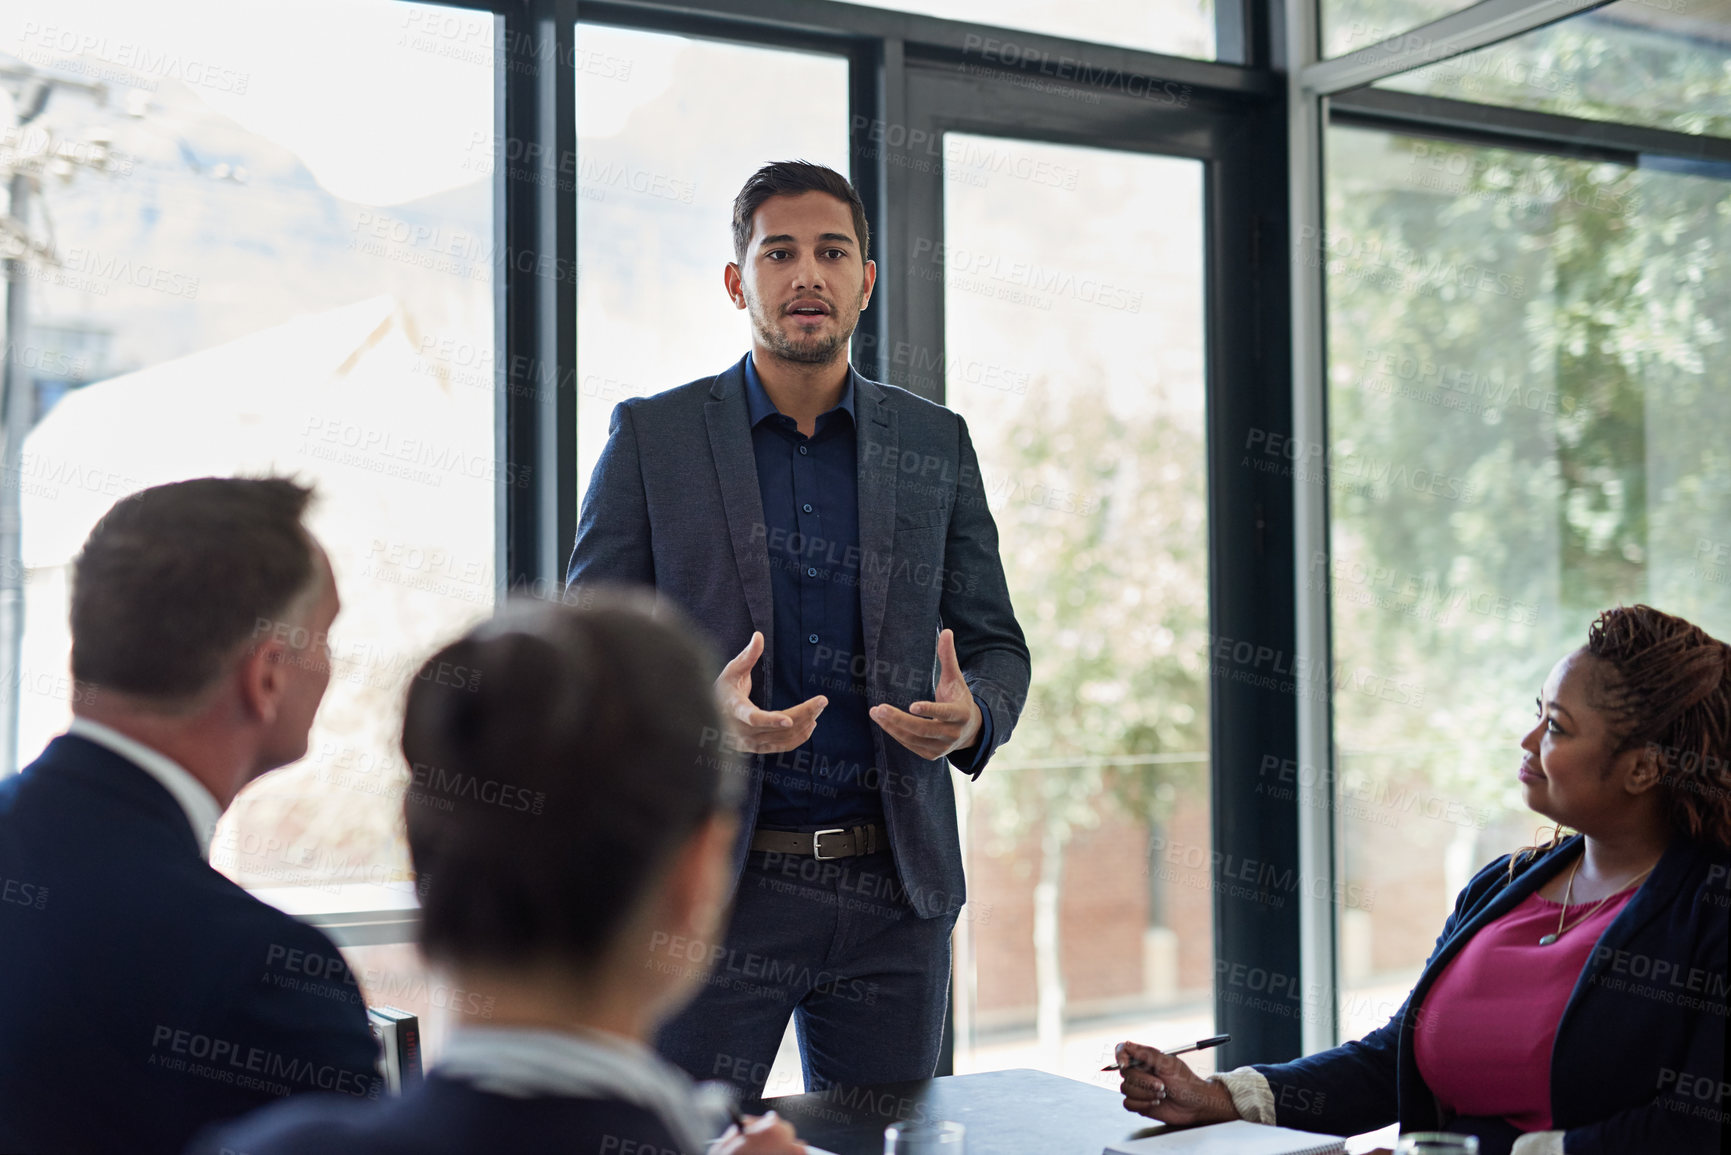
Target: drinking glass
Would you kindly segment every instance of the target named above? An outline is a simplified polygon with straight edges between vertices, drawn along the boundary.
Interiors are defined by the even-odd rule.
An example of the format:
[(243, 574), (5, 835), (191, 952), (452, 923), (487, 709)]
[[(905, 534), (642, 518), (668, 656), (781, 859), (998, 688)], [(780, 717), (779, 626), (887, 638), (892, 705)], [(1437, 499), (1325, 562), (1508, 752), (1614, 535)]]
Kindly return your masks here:
[(885, 1129), (884, 1155), (963, 1155), (965, 1129), (961, 1123), (943, 1121), (910, 1121), (891, 1124)]
[(1395, 1155), (1478, 1155), (1479, 1141), (1475, 1136), (1436, 1132), (1407, 1133), (1400, 1137), (1395, 1148)]

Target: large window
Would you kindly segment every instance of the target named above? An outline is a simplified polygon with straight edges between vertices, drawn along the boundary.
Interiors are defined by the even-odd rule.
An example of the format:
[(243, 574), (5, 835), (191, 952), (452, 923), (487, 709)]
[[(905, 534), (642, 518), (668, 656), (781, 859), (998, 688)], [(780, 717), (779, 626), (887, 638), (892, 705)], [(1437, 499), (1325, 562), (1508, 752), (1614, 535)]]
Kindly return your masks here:
[[(1110, 1032), (1210, 1027), (1216, 895), (1210, 808), (1209, 533), (1203, 343), (1204, 169), (1275, 115), (1267, 85), (1215, 57), (1217, 17), (1211, 0), (928, 4), (918, 12), (970, 21), (959, 53), (952, 31), (821, 1), (780, 22), (719, 5), (613, 6), (648, 29), (554, 25), (547, 0), (486, 12), (399, 0), (309, 0), (290, 19), (253, 1), (37, 0), (0, 15), (0, 252), (6, 263), (7, 365), (0, 495), (0, 771), (28, 762), (68, 721), (67, 569), (90, 525), (118, 498), (152, 484), (209, 474), (294, 473), (320, 491), (310, 524), (332, 555), (345, 608), (332, 637), (336, 671), (304, 759), (245, 790), (218, 828), (212, 861), (268, 900), (334, 930), (370, 999), (424, 1012), (433, 1053), (456, 996), (416, 960), (396, 736), (406, 682), (430, 650), (491, 611), (502, 589), (553, 581), (614, 403), (716, 372), (744, 354), (750, 333), (721, 291), (734, 193), (763, 162), (800, 156), (851, 173), (867, 198), (882, 272), (862, 367), (963, 409), (977, 429), (1016, 591), (1048, 677), (1085, 679), (1033, 702), (1001, 775), (963, 793), (980, 802), (965, 833), (980, 914), (962, 928), (963, 1068), (1099, 1060)], [(976, 136), (935, 126), (947, 85), (995, 116), (1014, 103), (1016, 135), (1147, 148), (1153, 135), (1189, 160)], [(970, 270), (944, 327), (943, 288), (954, 243), (1027, 253), (1070, 279), (997, 294), (1021, 273)], [(1224, 10), (1222, 52), (1263, 59), (1245, 11)], [(1053, 212), (1086, 223), (1086, 252), (1051, 249)], [(1242, 235), (1249, 188), (1242, 174), (1217, 185), (1240, 214), (1225, 226)], [(1056, 842), (1037, 880), (1018, 874), (1017, 854)], [(1074, 53), (1029, 51), (1047, 35), (1089, 42)], [(1109, 461), (1072, 457), (1092, 441), (1113, 446)], [(797, 1070), (782, 1064), (770, 1089), (797, 1090)], [(885, 24), (906, 24), (908, 37), (875, 42)]]
[(955, 133), (947, 135), (943, 244), (914, 245), (917, 275), (941, 276), (945, 287), (946, 401), (970, 423), (1012, 596), (1033, 657), (1033, 687), (1014, 737), (976, 783), (960, 782), (970, 890), (957, 947), (957, 1071), (1035, 1067), (1072, 1075), (1099, 1068), (1120, 1039), (1201, 1038), (1214, 1030), (1213, 887), (1209, 806), (1209, 630), (1204, 399), (1202, 164), (1190, 160)]
[(491, 38), (492, 17), (424, 5), (365, 0), (298, 5), (291, 20), (253, 5), (207, 2), (142, 5), (106, 0), (11, 5), (0, 22), (6, 96), (0, 96), (0, 167), (10, 171), (9, 300), (24, 327), (6, 336), (12, 376), (4, 499), (18, 513), (20, 532), (0, 542), (18, 608), (4, 661), (15, 733), (0, 752), (11, 768), (31, 760), (68, 719), (67, 567), (93, 522), (117, 499), (146, 486), (203, 475), (291, 473), (319, 490), (309, 524), (331, 555), (344, 607), (331, 637), (335, 671), (305, 759), (244, 791), (216, 831), (212, 862), (246, 885), (335, 887), (406, 879), (399, 804), (408, 773), (395, 746), (401, 699), (416, 668), (433, 649), (493, 607), (494, 491), (528, 465), (497, 461), (494, 449), (492, 196), (483, 146), (492, 122), (494, 63), (491, 51), (453, 51)]
[(1333, 587), (1338, 827), (1345, 880), (1376, 896), (1372, 909), (1341, 911), (1342, 1033), (1351, 1036), (1384, 1019), (1406, 994), (1456, 893), (1474, 870), (1504, 851), (1532, 843), (1541, 819), (1524, 808), (1513, 773), (1550, 665), (1583, 642), (1593, 616), (1612, 605), (1649, 602), (1724, 637), (1731, 633), (1731, 465), (1723, 441), (1731, 400), (1722, 383), (1731, 365), (1730, 185), (1712, 179), (1342, 128), (1328, 137), (1329, 458), (1314, 476), (1327, 479), (1332, 509), (1331, 557), (1314, 559), (1309, 578)]
[[(1275, 977), (1304, 995), (1242, 1060), (1282, 1060), (1292, 1013), (1347, 1037), (1380, 1023), (1405, 994), (1458, 887), (1481, 862), (1535, 837), (1510, 773), (1539, 681), (1603, 607), (1643, 599), (1731, 635), (1731, 393), (1721, 384), (1731, 366), (1731, 185), (1715, 178), (1731, 125), (1731, 40), (1721, 0), (1622, 0), (1535, 30), (1552, 6), (1441, 0), (1286, 0), (1283, 20), (1217, 20), (1212, 0), (862, 0), (865, 5), (973, 22), (961, 42), (921, 43), (918, 22), (814, 0), (778, 22), (770, 6), (644, 1), (598, 8), (657, 31), (583, 25), (543, 40), (551, 2), (511, 4), (505, 17), (401, 0), (306, 0), (289, 17), (253, 0), (26, 0), (0, 12), (0, 251), (7, 266), (0, 514), (0, 773), (31, 759), (67, 720), (66, 567), (97, 515), (136, 488), (202, 474), (293, 472), (321, 490), (311, 524), (332, 553), (345, 606), (333, 639), (337, 670), (306, 759), (246, 791), (223, 822), (213, 858), (235, 877), (319, 918), (354, 907), (353, 887), (405, 883), (395, 731), (406, 680), (429, 650), (493, 608), (504, 554), (545, 570), (599, 452), (613, 404), (715, 372), (744, 354), (749, 332), (721, 292), (733, 193), (762, 162), (800, 156), (852, 173), (868, 196), (882, 274), (868, 325), (887, 377), (963, 412), (975, 434), (1035, 666), (1035, 688), (1016, 740), (962, 799), (972, 903), (957, 935), (957, 1069), (1020, 1064), (1077, 1072), (1116, 1037), (1204, 1034), (1257, 992), (1214, 988), (1222, 966)], [(1288, 877), (1294, 811), (1307, 908), (1304, 975), (1281, 936), (1245, 933), (1291, 911), (1222, 899), (1223, 874), (1250, 859)], [(433, 1013), (452, 1001), (394, 932), (357, 934), (351, 955), (373, 997)], [(1282, 23), (1304, 102), (1332, 95), (1341, 126), (1280, 141), (1286, 76), (1213, 64), (1213, 57), (1268, 61)], [(1316, 692), (1253, 698), (1213, 663), (1222, 640), (1288, 671), (1322, 657)], [(576, 289), (501, 259), (495, 226), (528, 218), (532, 268), (575, 255)], [(1247, 447), (1246, 432), (1296, 465), (1271, 489), (1221, 460)], [(1403, 34), (1450, 14), (1501, 42), (1447, 60), (1448, 39)], [(1283, 236), (1321, 269), (1285, 326)], [(557, 116), (499, 82), (557, 66)], [(1396, 37), (1377, 77), (1327, 60)], [(498, 393), (495, 352), (536, 387)], [(1033, 44), (1044, 35), (1086, 42), (1074, 58)], [(1273, 765), (1290, 806), (1258, 792)], [(1290, 154), (1299, 219), (1283, 215)], [(770, 1090), (798, 1089), (785, 1065)]]

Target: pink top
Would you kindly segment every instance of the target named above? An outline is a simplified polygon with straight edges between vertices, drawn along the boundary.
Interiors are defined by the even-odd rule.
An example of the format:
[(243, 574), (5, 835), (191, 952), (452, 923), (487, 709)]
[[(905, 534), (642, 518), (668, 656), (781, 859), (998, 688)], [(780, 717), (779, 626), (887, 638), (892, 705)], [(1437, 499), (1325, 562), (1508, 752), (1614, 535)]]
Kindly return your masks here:
[(1522, 1131), (1551, 1130), (1551, 1053), (1559, 1020), (1596, 941), (1636, 890), (1630, 887), (1581, 922), (1575, 922), (1592, 904), (1570, 903), (1566, 932), (1550, 946), (1539, 946), (1540, 937), (1556, 932), (1562, 905), (1533, 894), (1507, 914), (1483, 927), (1444, 967), (1424, 999), (1415, 1024), (1415, 1055), (1419, 1072), (1446, 1112), (1473, 1117), (1503, 1117)]

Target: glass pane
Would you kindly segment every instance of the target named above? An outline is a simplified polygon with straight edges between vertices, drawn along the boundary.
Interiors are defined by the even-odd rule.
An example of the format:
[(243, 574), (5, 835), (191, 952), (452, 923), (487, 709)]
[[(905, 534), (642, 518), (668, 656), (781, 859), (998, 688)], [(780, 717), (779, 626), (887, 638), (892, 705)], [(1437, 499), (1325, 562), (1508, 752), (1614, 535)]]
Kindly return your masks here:
[[(1215, 59), (1214, 0), (971, 0), (855, 0), (868, 6), (915, 12), (936, 17), (1186, 57)], [(1027, 67), (1035, 62), (1050, 75), (1062, 76), (1066, 58), (1026, 58), (1027, 45), (1017, 45), (1011, 36), (994, 44), (985, 39), (968, 47), (989, 64)], [(1067, 61), (1071, 69), (1087, 62)]]
[(1651, 603), (1725, 638), (1731, 630), (1731, 469), (1722, 434), (1731, 418), (1731, 350), (1722, 339), (1731, 324), (1731, 185), (1697, 177), (1341, 129), (1329, 134), (1328, 232), (1316, 252), (1327, 262), (1331, 427), (1326, 468), (1312, 474), (1331, 486), (1333, 558), (1316, 560), (1308, 576), (1333, 588), (1337, 782), (1310, 775), (1307, 787), (1336, 790), (1344, 883), (1375, 901), (1341, 912), (1342, 1032), (1354, 1037), (1385, 1020), (1409, 990), (1459, 889), (1480, 865), (1532, 841), (1543, 819), (1524, 808), (1514, 774), (1540, 686), (1554, 661), (1582, 644), (1594, 615), (1616, 603)]
[[(579, 314), (578, 368), (579, 492), (583, 491), (606, 440), (611, 412), (620, 399), (651, 394), (719, 372), (740, 359), (750, 345), (748, 323), (726, 297), (721, 273), (732, 258), (731, 213), (733, 199), (752, 172), (774, 160), (804, 159), (849, 173), (847, 61), (843, 58), (581, 24), (577, 34)], [(799, 93), (800, 116), (765, 117), (790, 91)]]
[(1731, 135), (1731, 13), (1722, 5), (1689, 4), (1688, 0), (1620, 0), (1614, 3), (1471, 54), (1430, 65), (1382, 82), (1381, 87), (1607, 121), (1625, 122), (1695, 134)]
[[(1202, 164), (1189, 160), (954, 134), (945, 140), (944, 243), (915, 245), (914, 260), (946, 283), (946, 397), (971, 425), (1015, 606), (1033, 655), (1033, 691), (1013, 738), (976, 783), (959, 782), (970, 895), (957, 938), (957, 1072), (1031, 1066), (1074, 1077), (1107, 1063), (1118, 1040), (1200, 1039), (1213, 1031), (1209, 778), (1207, 645)], [(1062, 178), (1002, 181), (1004, 169)], [(1196, 1066), (1209, 1071), (1214, 1052), (1201, 1053)]]
[(21, 58), (0, 99), (0, 166), (31, 178), (11, 181), (10, 213), (30, 230), (7, 290), (28, 321), (7, 339), (23, 381), (7, 428), (30, 430), (2, 492), (21, 517), (21, 537), (0, 543), (0, 575), (22, 577), (22, 643), (4, 661), (19, 734), (4, 752), (13, 767), (29, 760), (67, 723), (67, 565), (95, 520), (118, 498), (149, 485), (210, 474), (288, 472), (316, 485), (321, 497), (308, 522), (332, 556), (344, 607), (331, 637), (336, 667), (305, 758), (246, 789), (217, 829), (212, 862), (246, 884), (291, 885), (391, 880), (407, 873), (398, 809), (407, 771), (395, 746), (397, 716), (408, 679), (433, 647), (492, 608), (493, 452), (491, 188), (474, 150), (492, 124), (493, 58), (453, 55), (449, 47), (490, 37), (492, 17), (384, 0), (318, 0), (260, 34), (263, 6), (212, 0), (143, 6), (119, 0), (11, 4), (0, 19), (0, 40)]
[[(612, 410), (623, 399), (653, 394), (721, 371), (739, 360), (751, 346), (748, 322), (726, 297), (722, 271), (732, 258), (732, 201), (753, 171), (775, 160), (804, 159), (849, 174), (848, 64), (846, 58), (584, 24), (577, 25), (578, 228), (578, 490), (580, 498), (607, 439)], [(800, 1093), (804, 1088), (791, 1022), (764, 1091), (768, 1095)], [(765, 117), (790, 91), (800, 93), (800, 116)]]
[(1373, 45), (1470, 6), (1475, 0), (1320, 0), (1322, 55), (1328, 57), (1344, 55)]

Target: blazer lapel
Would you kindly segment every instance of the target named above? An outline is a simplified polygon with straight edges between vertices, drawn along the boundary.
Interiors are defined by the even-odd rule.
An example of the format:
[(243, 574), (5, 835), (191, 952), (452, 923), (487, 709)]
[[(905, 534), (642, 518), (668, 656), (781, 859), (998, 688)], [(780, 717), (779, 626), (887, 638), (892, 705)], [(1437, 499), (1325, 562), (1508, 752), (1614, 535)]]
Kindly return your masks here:
[(754, 627), (763, 633), (765, 670), (773, 649), (773, 606), (764, 517), (744, 393), (743, 361), (716, 377), (705, 412), (708, 435), (721, 493), (734, 559)]
[(1558, 1024), (1558, 1038), (1583, 994), (1592, 988), (1597, 976), (1648, 922), (1670, 910), (1679, 899), (1678, 890), (1688, 882), (1699, 853), (1698, 848), (1686, 838), (1674, 837), (1647, 882), (1640, 887), (1601, 935), (1588, 959), (1566, 1005)]
[(876, 655), (886, 607), (890, 578), (896, 511), (898, 434), (895, 411), (885, 405), (886, 393), (875, 383), (854, 372), (854, 391), (856, 418), (859, 546), (861, 551), (860, 605), (864, 640), (868, 657)]

